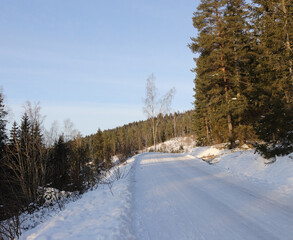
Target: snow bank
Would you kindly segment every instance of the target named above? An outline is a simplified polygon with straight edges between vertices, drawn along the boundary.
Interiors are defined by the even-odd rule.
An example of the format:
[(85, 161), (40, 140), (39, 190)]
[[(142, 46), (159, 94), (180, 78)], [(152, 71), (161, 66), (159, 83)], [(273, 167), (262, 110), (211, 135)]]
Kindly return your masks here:
[[(78, 201), (67, 204), (65, 210), (61, 211), (58, 215), (54, 216), (49, 220), (26, 232), (22, 235), (21, 239), (33, 240), (34, 239), (46, 240), (63, 239), (77, 240), (84, 239), (99, 239), (97, 240), (110, 239), (114, 240), (117, 239), (134, 239), (131, 226), (130, 212), (131, 206), (131, 197), (130, 184), (131, 174), (128, 174), (135, 159), (133, 158), (128, 160), (128, 164), (120, 166), (118, 174), (125, 177), (114, 182), (113, 185), (101, 184), (94, 190), (86, 193)], [(108, 179), (114, 179), (118, 177), (114, 171), (108, 176)]]
[[(190, 152), (195, 147), (196, 143), (192, 137), (186, 136), (188, 137), (180, 137), (174, 138), (165, 142), (157, 144), (157, 151), (162, 152), (166, 152), (170, 153), (175, 152)], [(148, 151), (154, 150), (154, 146), (148, 148)]]
[[(270, 161), (265, 159), (244, 143), (240, 148), (232, 150), (225, 149), (225, 144), (220, 144), (212, 146), (200, 147), (195, 147), (196, 142), (194, 141), (192, 137), (178, 137), (157, 145), (158, 151), (173, 153), (171, 152), (184, 152), (201, 159), (217, 167), (236, 175), (249, 177), (253, 181), (263, 181), (271, 184), (275, 184), (277, 188), (281, 188), (289, 192), (290, 192), (293, 187), (293, 153), (282, 157), (277, 157), (275, 162), (271, 163)], [(153, 146), (147, 149), (150, 150), (155, 148)]]
[(201, 159), (217, 167), (230, 172), (231, 174), (236, 175), (249, 177), (252, 181), (264, 181), (274, 185), (285, 190), (287, 189), (288, 193), (292, 192), (293, 184), (293, 152), (289, 155), (281, 157), (277, 157), (275, 162), (271, 162), (263, 158), (263, 157), (256, 153), (254, 149), (247, 149), (246, 145), (242, 149), (228, 150), (223, 148), (223, 145), (215, 145), (217, 146), (203, 147), (198, 147), (192, 150), (191, 155)]

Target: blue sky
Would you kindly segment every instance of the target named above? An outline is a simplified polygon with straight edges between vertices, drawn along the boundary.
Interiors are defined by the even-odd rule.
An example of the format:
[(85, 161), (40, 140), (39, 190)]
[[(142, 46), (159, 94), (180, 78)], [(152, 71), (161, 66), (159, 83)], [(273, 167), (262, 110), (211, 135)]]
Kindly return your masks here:
[(40, 101), (42, 108), (42, 114), (46, 115), (45, 124), (48, 128), (55, 119), (61, 124), (65, 118), (70, 118), (83, 135), (94, 133), (99, 128), (104, 129), (113, 128), (131, 122), (145, 119), (142, 110), (146, 79), (153, 73), (156, 77), (156, 83), (160, 93), (164, 93), (172, 87), (176, 87), (176, 93), (171, 109), (178, 111), (188, 110), (192, 108), (193, 82), (194, 74), (189, 70), (194, 67), (193, 55), (187, 46), (191, 36), (195, 36), (196, 32), (192, 25), (192, 15), (200, 0), (122, 0), (28, 0), (24, 1), (8, 0), (2, 0), (0, 14), (0, 84), (3, 88), (7, 103), (13, 114), (9, 118), (19, 121), (22, 111), (21, 105), (28, 100), (32, 102)]

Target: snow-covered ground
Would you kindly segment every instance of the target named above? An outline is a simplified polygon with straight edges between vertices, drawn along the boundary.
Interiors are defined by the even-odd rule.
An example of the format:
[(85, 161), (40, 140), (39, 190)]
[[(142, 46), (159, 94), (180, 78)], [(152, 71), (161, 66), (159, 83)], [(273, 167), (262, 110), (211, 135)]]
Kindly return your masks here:
[(139, 157), (137, 161), (133, 196), (134, 202), (134, 223), (135, 235), (137, 239), (207, 239), (291, 239), (293, 235), (293, 209), (292, 196), (287, 195), (282, 191), (264, 182), (251, 181), (243, 176), (239, 177), (216, 167), (211, 166), (190, 155), (153, 153)]
[(267, 160), (262, 157), (256, 153), (254, 149), (250, 149), (245, 146), (241, 149), (229, 150), (223, 148), (223, 145), (218, 145), (216, 146), (206, 147), (202, 147), (194, 148), (190, 154), (196, 157), (207, 161), (215, 167), (229, 172), (235, 176), (244, 176), (249, 177), (249, 181), (257, 181), (266, 182), (269, 184), (273, 185), (277, 188), (281, 188), (284, 190), (288, 189), (288, 194), (293, 187), (293, 153), (287, 156), (277, 157), (275, 162), (271, 162), (271, 160)]
[[(171, 153), (178, 152), (190, 152), (195, 147), (196, 143), (196, 142), (193, 137), (187, 136), (185, 137), (177, 137), (162, 143), (157, 144), (156, 147), (157, 151), (162, 152), (167, 152)], [(147, 148), (148, 151), (153, 151), (154, 149), (153, 145), (152, 147)]]
[[(111, 189), (106, 185), (101, 185), (95, 190), (84, 194), (81, 199), (68, 204), (64, 210), (36, 227), (24, 233), (21, 239), (134, 239), (142, 240), (147, 239), (161, 240), (188, 239), (292, 239), (293, 233), (293, 154), (283, 157), (279, 157), (275, 163), (267, 164), (263, 158), (250, 149), (225, 150), (220, 145), (211, 147), (183, 148), (189, 152), (180, 154), (162, 153), (144, 153), (136, 156), (129, 160), (127, 164), (121, 166), (121, 172), (128, 173), (114, 183)], [(166, 143), (169, 152), (176, 151), (178, 147), (174, 142)]]
[(134, 239), (131, 228), (130, 229), (131, 222), (130, 218), (131, 214), (131, 200), (130, 181), (129, 177), (131, 172), (130, 171), (134, 159), (129, 159), (127, 165), (120, 165), (119, 172), (115, 171), (107, 178), (110, 180), (118, 179), (120, 174), (120, 179), (114, 182), (113, 186), (106, 184), (100, 184), (97, 189), (88, 192), (83, 195), (82, 198), (74, 202), (68, 203), (64, 210), (49, 219), (35, 228), (25, 232), (20, 239), (53, 240), (67, 240), (98, 239), (96, 240), (105, 239)]

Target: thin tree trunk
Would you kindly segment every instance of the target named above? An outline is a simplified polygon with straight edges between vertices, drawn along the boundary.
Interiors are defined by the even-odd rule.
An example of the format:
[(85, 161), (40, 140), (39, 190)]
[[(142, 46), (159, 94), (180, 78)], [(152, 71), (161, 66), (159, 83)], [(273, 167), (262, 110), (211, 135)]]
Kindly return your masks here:
[[(285, 0), (282, 0), (282, 8), (285, 20), (284, 26), (285, 32), (285, 43), (286, 47), (290, 54), (292, 51), (290, 44), (289, 30), (288, 27), (289, 29), (288, 22), (288, 15), (285, 3)], [(291, 78), (291, 81), (293, 77), (292, 74), (293, 72), (292, 67), (293, 69), (292, 64), (293, 66), (292, 61), (292, 59), (290, 59), (289, 62), (289, 70)]]
[[(283, 0), (281, 1), (283, 14), (284, 16), (284, 21), (285, 39), (285, 46), (287, 50), (289, 56), (290, 55), (292, 54), (292, 50), (290, 44), (289, 29), (288, 22), (288, 15), (285, 3), (285, 0)], [(291, 87), (293, 87), (293, 64), (292, 59), (289, 59), (289, 67), (290, 79)], [(287, 103), (289, 103), (292, 96), (285, 90), (285, 96)]]
[(174, 128), (174, 137), (176, 137), (176, 113), (174, 113), (173, 122), (174, 127), (173, 125)]
[(152, 120), (152, 124), (153, 128), (152, 126), (153, 137), (154, 147), (154, 151), (156, 151), (156, 128), (155, 119), (153, 116)]
[(208, 121), (206, 111), (204, 112), (205, 120), (206, 134), (208, 142), (209, 144), (210, 142), (210, 138), (209, 134), (210, 136), (209, 132)]
[[(227, 116), (228, 134), (230, 144), (230, 148), (233, 148), (235, 144), (234, 141), (233, 131), (232, 118), (230, 110), (229, 96), (228, 89), (228, 84), (226, 74), (226, 68), (224, 62), (224, 57), (222, 52), (221, 55), (221, 65), (223, 76), (225, 94), (225, 98), (227, 106)], [(218, 9), (216, 10), (217, 18), (218, 36), (220, 39), (221, 37), (221, 33), (220, 26)], [(221, 51), (223, 47), (221, 43), (220, 45), (220, 49)]]
[[(211, 122), (212, 120), (211, 119), (213, 118), (209, 117), (210, 121), (208, 123), (209, 131), (211, 140), (212, 138), (213, 140), (213, 130)], [(210, 110), (211, 112), (209, 105), (207, 108), (207, 116), (211, 116)]]

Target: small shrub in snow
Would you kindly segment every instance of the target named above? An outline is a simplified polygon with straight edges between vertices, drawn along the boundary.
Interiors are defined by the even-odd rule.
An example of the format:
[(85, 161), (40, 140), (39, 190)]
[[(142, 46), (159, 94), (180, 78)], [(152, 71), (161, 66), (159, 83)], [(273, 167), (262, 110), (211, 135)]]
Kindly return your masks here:
[(42, 195), (40, 195), (40, 199), (41, 197), (44, 201), (43, 207), (50, 207), (57, 204), (60, 210), (62, 210), (63, 209), (65, 204), (67, 203), (69, 199), (74, 199), (78, 196), (78, 192), (73, 192), (59, 191), (58, 189), (52, 188), (40, 188), (39, 190)]
[(35, 227), (39, 224), (43, 222), (51, 215), (55, 212), (56, 213), (65, 208), (65, 205), (69, 202), (74, 201), (80, 197), (79, 192), (73, 192), (59, 191), (58, 189), (45, 187), (39, 187), (38, 191), (38, 195), (37, 203), (31, 203), (28, 210), (14, 216), (10, 218), (0, 222), (0, 239), (17, 239), (21, 235), (22, 231), (30, 229)]
[(107, 174), (106, 172), (104, 179), (103, 178), (100, 182), (100, 184), (104, 184), (107, 185), (112, 195), (113, 195), (112, 188), (115, 182), (119, 180), (127, 177), (130, 171), (130, 168), (127, 172), (126, 169), (123, 165), (125, 165), (125, 163), (122, 163), (124, 164), (113, 166)]

